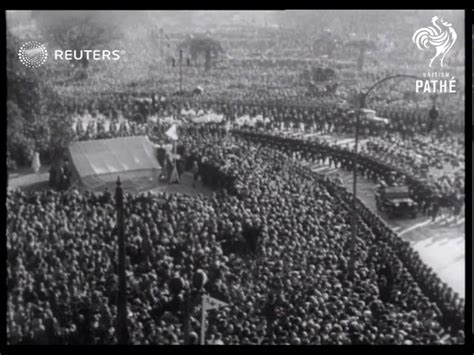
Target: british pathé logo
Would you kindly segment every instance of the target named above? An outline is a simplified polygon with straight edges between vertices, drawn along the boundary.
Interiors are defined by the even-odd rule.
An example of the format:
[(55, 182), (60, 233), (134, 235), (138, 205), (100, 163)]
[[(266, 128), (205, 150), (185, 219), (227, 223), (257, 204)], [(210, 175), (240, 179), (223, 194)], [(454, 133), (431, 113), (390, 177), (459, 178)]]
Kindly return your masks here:
[(429, 67), (432, 67), (434, 61), (439, 57), (440, 66), (444, 68), (444, 60), (456, 42), (457, 36), (452, 24), (437, 16), (434, 16), (431, 21), (433, 26), (422, 27), (415, 32), (412, 38), (412, 40), (420, 50), (435, 48), (436, 51), (434, 55), (430, 60)]
[(419, 79), (415, 81), (415, 85), (416, 93), (428, 93), (432, 94), (439, 93), (456, 93), (456, 80), (454, 76), (450, 76), (450, 72), (426, 72), (422, 75), (425, 80)]
[[(413, 33), (412, 40), (420, 50), (434, 49), (434, 54), (429, 61), (429, 67), (434, 69), (434, 67), (445, 68), (445, 59), (452, 49), (457, 39), (457, 35), (452, 24), (437, 16), (433, 16), (431, 20), (432, 26), (428, 26), (420, 28)], [(456, 94), (456, 87), (457, 81), (454, 75), (441, 69), (436, 71), (427, 71), (422, 74), (422, 78), (416, 80), (415, 88), (417, 93), (427, 93), (431, 94), (444, 93)]]

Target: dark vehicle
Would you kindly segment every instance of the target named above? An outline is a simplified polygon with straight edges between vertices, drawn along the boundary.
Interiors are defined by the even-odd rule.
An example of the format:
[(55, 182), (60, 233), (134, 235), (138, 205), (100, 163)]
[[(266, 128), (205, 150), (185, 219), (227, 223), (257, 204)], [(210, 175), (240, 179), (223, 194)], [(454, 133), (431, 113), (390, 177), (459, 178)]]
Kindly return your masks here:
[(377, 210), (383, 212), (390, 218), (402, 218), (407, 216), (411, 218), (417, 218), (417, 211), (418, 207), (416, 202), (410, 198), (409, 190), (407, 186), (387, 187), (380, 185), (375, 195)]

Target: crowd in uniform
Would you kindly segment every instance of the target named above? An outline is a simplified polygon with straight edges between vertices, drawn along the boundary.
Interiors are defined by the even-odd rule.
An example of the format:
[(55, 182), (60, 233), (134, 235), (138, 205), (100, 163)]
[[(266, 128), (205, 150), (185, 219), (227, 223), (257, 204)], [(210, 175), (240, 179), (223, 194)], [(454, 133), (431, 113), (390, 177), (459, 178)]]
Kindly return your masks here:
[[(308, 129), (325, 132), (352, 133), (355, 126), (354, 110), (346, 103), (332, 98), (320, 99), (316, 102), (309, 102), (279, 98), (266, 100), (258, 99), (239, 100), (234, 98), (224, 99), (187, 98), (165, 97), (158, 94), (147, 93), (145, 97), (154, 99), (140, 102), (132, 95), (121, 94), (109, 95), (103, 98), (98, 102), (78, 103), (73, 100), (66, 100), (66, 104), (57, 109), (68, 116), (89, 116), (98, 119), (104, 117), (109, 120), (118, 120), (125, 118), (130, 121), (145, 123), (150, 116), (178, 116), (185, 110), (193, 109), (197, 112), (202, 111), (223, 114), (230, 120), (246, 115), (253, 117), (260, 115), (269, 118), (272, 126), (279, 127), (283, 125), (287, 128), (292, 127), (299, 128), (301, 123)], [(395, 105), (387, 108), (383, 106), (377, 114), (389, 120), (388, 126), (381, 121), (362, 120), (359, 124), (361, 134), (368, 136), (379, 136), (385, 133), (399, 133), (404, 138), (418, 134), (427, 135), (431, 133), (435, 135), (444, 134), (447, 130), (454, 129), (460, 132), (461, 127), (453, 126), (454, 122), (451, 118), (451, 112), (444, 112), (443, 107), (439, 108), (441, 114), (436, 120), (432, 121), (429, 116), (429, 108), (407, 109), (402, 106)]]
[[(360, 174), (376, 184), (387, 186), (405, 185), (409, 187), (411, 196), (418, 204), (421, 213), (430, 214), (435, 220), (440, 212), (460, 217), (464, 204), (464, 169), (460, 168), (453, 174), (447, 174), (436, 177), (426, 173), (420, 176), (412, 173), (411, 169), (405, 169), (404, 163), (396, 158), (387, 159), (373, 153), (382, 151), (375, 148), (387, 148), (383, 142), (368, 141), (367, 147), (358, 154), (357, 161), (357, 168)], [(253, 130), (244, 130), (239, 133), (252, 137), (256, 141), (261, 141), (284, 150), (292, 155), (296, 155), (298, 159), (308, 162), (322, 164), (328, 164), (337, 168), (352, 171), (354, 166), (354, 151), (344, 146), (331, 144), (326, 141), (308, 140), (297, 138), (286, 137), (280, 134), (271, 133)], [(462, 156), (455, 156), (451, 163), (458, 168), (462, 163)], [(431, 158), (431, 152), (425, 152)], [(400, 152), (396, 146), (395, 151)], [(417, 165), (412, 164), (412, 168)]]

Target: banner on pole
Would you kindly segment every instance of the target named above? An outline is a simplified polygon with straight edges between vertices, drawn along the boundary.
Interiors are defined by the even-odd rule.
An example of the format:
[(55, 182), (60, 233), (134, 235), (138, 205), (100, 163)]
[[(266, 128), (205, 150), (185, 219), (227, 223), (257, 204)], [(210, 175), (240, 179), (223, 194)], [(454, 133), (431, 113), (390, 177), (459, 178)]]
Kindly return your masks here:
[(217, 309), (229, 306), (229, 304), (209, 296), (205, 295), (204, 298), (203, 307), (204, 305), (204, 310), (210, 310)]
[(178, 140), (177, 129), (176, 124), (173, 124), (166, 132), (165, 134), (171, 139), (174, 140)]
[(214, 298), (207, 295), (203, 295), (202, 299), (201, 322), (201, 332), (200, 343), (201, 345), (205, 345), (206, 322), (206, 317), (207, 311), (215, 309), (217, 309), (229, 306), (229, 304)]

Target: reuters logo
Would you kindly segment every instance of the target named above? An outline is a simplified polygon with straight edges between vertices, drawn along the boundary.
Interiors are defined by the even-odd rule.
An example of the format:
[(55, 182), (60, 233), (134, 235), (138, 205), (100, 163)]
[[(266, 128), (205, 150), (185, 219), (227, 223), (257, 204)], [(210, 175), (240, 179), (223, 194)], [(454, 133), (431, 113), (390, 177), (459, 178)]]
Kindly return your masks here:
[(18, 52), (19, 58), (21, 63), (26, 66), (30, 68), (36, 68), (41, 66), (46, 63), (48, 57), (48, 53), (45, 45), (35, 41), (31, 41), (23, 44), (20, 48)]

